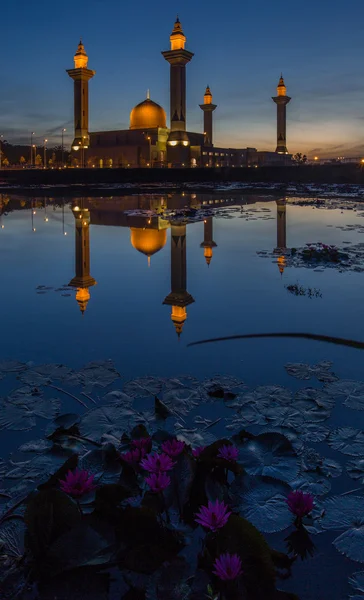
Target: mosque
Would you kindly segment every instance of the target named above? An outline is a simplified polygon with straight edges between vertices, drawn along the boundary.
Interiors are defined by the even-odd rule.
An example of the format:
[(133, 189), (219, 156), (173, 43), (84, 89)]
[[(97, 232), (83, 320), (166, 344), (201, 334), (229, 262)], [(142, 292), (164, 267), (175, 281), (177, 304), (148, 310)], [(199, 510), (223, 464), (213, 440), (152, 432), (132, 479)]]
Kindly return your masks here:
[(74, 58), (74, 68), (66, 71), (74, 82), (74, 139), (72, 144), (73, 156), (80, 166), (98, 167), (242, 167), (263, 165), (288, 165), (291, 161), (286, 142), (286, 106), (291, 99), (286, 94), (286, 88), (282, 75), (277, 88), (277, 96), (272, 98), (277, 105), (277, 144), (275, 152), (258, 151), (254, 148), (225, 148), (215, 147), (213, 143), (213, 114), (217, 106), (213, 101), (211, 89), (207, 85), (200, 107), (203, 113), (203, 132), (190, 132), (187, 128), (186, 99), (186, 66), (192, 59), (195, 54), (185, 49), (186, 39), (178, 16), (170, 36), (170, 49), (161, 53), (170, 66), (170, 104), (169, 111), (170, 121), (168, 127), (166, 111), (161, 106), (151, 99), (148, 91), (146, 99), (135, 106), (130, 113), (130, 127), (126, 130), (120, 130), (89, 132), (89, 82), (96, 72), (88, 68), (88, 57), (81, 40)]

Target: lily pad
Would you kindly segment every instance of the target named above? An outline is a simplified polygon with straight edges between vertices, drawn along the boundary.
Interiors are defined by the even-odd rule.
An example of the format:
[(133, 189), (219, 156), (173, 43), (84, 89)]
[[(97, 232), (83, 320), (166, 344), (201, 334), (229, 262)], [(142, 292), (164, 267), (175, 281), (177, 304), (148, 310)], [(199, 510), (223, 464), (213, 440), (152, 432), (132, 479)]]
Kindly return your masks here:
[(310, 365), (302, 363), (289, 363), (284, 366), (288, 374), (293, 377), (300, 380), (309, 380), (314, 377), (315, 378), (322, 382), (332, 382), (338, 379), (336, 375), (330, 371), (332, 363), (328, 361), (322, 361), (315, 365)]
[(316, 443), (322, 442), (327, 439), (330, 432), (330, 429), (320, 424), (312, 423), (305, 423), (302, 428), (300, 434), (301, 432), (300, 438), (303, 442)]
[(264, 533), (272, 533), (284, 530), (292, 523), (292, 515), (287, 507), (286, 499), (290, 491), (290, 487), (282, 482), (263, 480), (257, 477), (252, 484), (251, 488), (241, 494), (242, 503), (238, 507), (247, 520)]
[(360, 382), (351, 380), (340, 380), (329, 385), (325, 387), (325, 391), (330, 395), (334, 397), (339, 397), (344, 399), (344, 403), (347, 407), (358, 410), (364, 410), (364, 382)]
[(39, 386), (44, 385), (54, 380), (62, 380), (69, 379), (73, 375), (74, 371), (62, 364), (45, 364), (30, 368), (26, 371), (20, 373), (18, 377), (22, 382), (32, 386)]
[(10, 398), (0, 400), (0, 430), (9, 429), (19, 431), (24, 430), (28, 430), (35, 426), (37, 417), (48, 419), (52, 419), (59, 412), (61, 404), (58, 399), (51, 399), (37, 398), (33, 396), (28, 396), (28, 405), (25, 400), (19, 401), (15, 404), (11, 403)]
[(359, 496), (345, 495), (347, 496), (337, 496), (329, 499), (324, 503), (325, 511), (321, 524), (324, 529), (342, 531), (344, 532), (334, 540), (333, 544), (339, 552), (350, 558), (359, 562), (364, 562), (364, 518), (363, 505), (364, 501), (363, 497)]
[(328, 439), (328, 444), (334, 449), (344, 454), (352, 456), (364, 456), (364, 432), (350, 427), (340, 427), (330, 433)]
[(309, 387), (298, 390), (295, 395), (295, 401), (300, 402), (306, 402), (308, 406), (308, 404), (315, 405), (319, 408), (324, 408), (330, 411), (335, 405), (335, 401), (325, 390)]
[(287, 405), (291, 403), (292, 399), (292, 392), (288, 389), (281, 386), (272, 385), (268, 386), (259, 386), (252, 392), (247, 393), (242, 397), (246, 400), (256, 404), (260, 409), (264, 406), (269, 407), (277, 405)]
[(43, 452), (51, 449), (53, 444), (49, 441), (45, 439), (36, 439), (38, 440), (34, 440), (27, 442), (19, 447), (19, 451), (22, 452), (39, 453), (43, 453)]
[(85, 393), (91, 393), (94, 387), (104, 388), (115, 382), (120, 376), (113, 363), (110, 359), (105, 361), (97, 361), (91, 362), (86, 365), (80, 371), (76, 372), (68, 379), (68, 383), (74, 385), (83, 385)]
[(361, 484), (364, 484), (364, 458), (356, 458), (348, 461), (346, 465), (346, 470), (348, 474), (352, 479), (360, 481)]
[(294, 481), (290, 484), (293, 489), (303, 491), (303, 492), (312, 494), (314, 496), (323, 496), (331, 491), (331, 484), (330, 480), (323, 476), (319, 474), (312, 472), (308, 472), (301, 475)]
[(0, 372), (8, 373), (13, 372), (18, 372), (27, 369), (27, 365), (18, 361), (14, 360), (2, 360), (4, 361), (0, 361)]
[(80, 428), (82, 435), (93, 440), (98, 441), (102, 438), (103, 434), (110, 434), (119, 435), (132, 429), (135, 424), (144, 422), (145, 420), (141, 415), (132, 409), (128, 408), (122, 408), (108, 405), (92, 410), (85, 414), (81, 421)]
[(289, 482), (295, 479), (299, 471), (299, 467), (296, 454), (289, 440), (279, 433), (267, 433), (256, 436), (254, 439), (246, 441), (240, 448), (239, 457), (239, 461), (250, 475), (268, 476), (285, 482)]
[(184, 388), (173, 388), (163, 394), (163, 402), (171, 412), (171, 413), (183, 416), (187, 416), (191, 410), (199, 405), (201, 397), (197, 390), (192, 388), (182, 387)]
[(124, 393), (133, 398), (144, 398), (150, 396), (155, 396), (159, 394), (164, 384), (164, 380), (157, 377), (148, 376), (133, 380), (126, 383), (123, 387)]
[(23, 520), (18, 518), (11, 518), (0, 525), (0, 550), (1, 560), (5, 556), (11, 559), (20, 559), (24, 552), (24, 538), (25, 528)]
[(364, 594), (364, 571), (360, 571), (360, 572), (353, 573), (349, 578), (348, 580), (350, 585), (357, 591), (363, 592)]
[(266, 408), (262, 411), (268, 422), (272, 427), (287, 427), (291, 428), (295, 430), (299, 430), (303, 424), (304, 420), (304, 415), (300, 411), (296, 410), (295, 406), (274, 406)]

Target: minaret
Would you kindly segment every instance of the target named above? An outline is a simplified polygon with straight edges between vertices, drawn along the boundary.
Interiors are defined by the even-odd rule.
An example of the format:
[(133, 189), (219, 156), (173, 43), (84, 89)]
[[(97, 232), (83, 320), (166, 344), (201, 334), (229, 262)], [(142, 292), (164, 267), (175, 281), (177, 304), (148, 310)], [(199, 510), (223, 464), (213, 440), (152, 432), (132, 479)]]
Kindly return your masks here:
[(213, 248), (218, 245), (213, 241), (213, 216), (207, 217), (204, 221), (204, 239), (203, 243), (201, 243), (200, 247), (205, 249), (204, 252), (204, 256), (206, 260), (207, 265), (209, 266), (213, 255)]
[(165, 299), (163, 304), (172, 306), (171, 319), (175, 326), (179, 338), (182, 331), (183, 325), (187, 317), (186, 307), (194, 302), (193, 297), (186, 291), (187, 283), (186, 246), (186, 224), (171, 224), (171, 293)]
[(286, 88), (282, 74), (281, 75), (277, 89), (277, 96), (271, 98), (277, 105), (277, 143), (276, 152), (282, 154), (289, 154), (286, 145), (286, 105), (290, 102), (291, 98), (286, 95)]
[(90, 214), (88, 209), (79, 208), (77, 205), (73, 210), (75, 221), (75, 266), (76, 274), (68, 286), (77, 288), (76, 299), (83, 315), (85, 312), (90, 295), (89, 288), (96, 284), (95, 279), (90, 276), (90, 240), (89, 236)]
[(186, 131), (186, 64), (191, 61), (194, 54), (185, 49), (186, 38), (183, 32), (181, 24), (178, 17), (178, 15), (173, 30), (170, 37), (171, 49), (162, 53), (165, 59), (170, 65), (170, 129), (173, 131)]
[(200, 105), (200, 107), (204, 113), (204, 124), (205, 146), (213, 146), (213, 117), (212, 113), (218, 106), (212, 103), (212, 94), (209, 86), (207, 86), (204, 97), (204, 104)]
[(71, 148), (75, 150), (88, 148), (89, 144), (89, 112), (88, 89), (88, 81), (95, 75), (95, 71), (91, 70), (87, 68), (88, 61), (88, 57), (85, 51), (82, 41), (80, 41), (77, 51), (74, 57), (75, 68), (66, 71), (74, 81), (74, 133), (75, 137)]
[(286, 207), (287, 203), (286, 198), (276, 200), (277, 208), (277, 246), (275, 252), (279, 254), (277, 261), (280, 273), (283, 274), (286, 263), (286, 259), (282, 251), (285, 251), (287, 249), (286, 240)]

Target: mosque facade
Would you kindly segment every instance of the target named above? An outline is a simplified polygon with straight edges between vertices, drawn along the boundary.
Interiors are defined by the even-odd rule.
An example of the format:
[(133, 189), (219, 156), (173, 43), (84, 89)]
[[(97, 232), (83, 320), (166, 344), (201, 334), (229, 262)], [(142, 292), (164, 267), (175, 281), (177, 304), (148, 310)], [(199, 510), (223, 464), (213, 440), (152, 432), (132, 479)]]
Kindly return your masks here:
[(203, 132), (190, 132), (187, 128), (186, 101), (186, 67), (195, 54), (185, 49), (186, 39), (180, 22), (177, 16), (170, 38), (170, 49), (161, 53), (170, 66), (170, 105), (169, 110), (170, 120), (168, 125), (166, 111), (160, 105), (151, 99), (148, 91), (147, 98), (135, 106), (130, 113), (130, 125), (128, 130), (89, 131), (89, 82), (96, 72), (88, 68), (88, 57), (81, 40), (74, 58), (74, 68), (66, 71), (74, 82), (74, 139), (72, 145), (73, 156), (80, 166), (99, 167), (244, 167), (263, 165), (285, 165), (291, 162), (286, 143), (286, 106), (290, 100), (286, 93), (286, 89), (282, 76), (277, 87), (277, 97), (272, 98), (277, 105), (277, 146), (275, 152), (260, 152), (253, 148), (225, 148), (215, 147), (213, 143), (213, 115), (217, 106), (213, 101), (211, 89), (207, 85), (200, 107), (203, 113)]

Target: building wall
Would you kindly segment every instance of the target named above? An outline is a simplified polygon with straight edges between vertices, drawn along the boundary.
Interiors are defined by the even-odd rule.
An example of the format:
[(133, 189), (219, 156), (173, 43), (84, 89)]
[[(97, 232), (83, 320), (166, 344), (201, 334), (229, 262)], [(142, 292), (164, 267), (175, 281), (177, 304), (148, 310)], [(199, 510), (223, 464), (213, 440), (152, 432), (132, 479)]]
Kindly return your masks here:
[(90, 133), (90, 145), (86, 155), (86, 159), (88, 167), (147, 167), (152, 162), (153, 166), (158, 166), (165, 161), (166, 147), (166, 142), (169, 130), (161, 128), (141, 130), (122, 130)]

